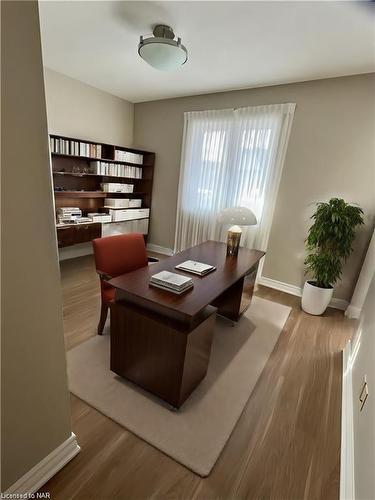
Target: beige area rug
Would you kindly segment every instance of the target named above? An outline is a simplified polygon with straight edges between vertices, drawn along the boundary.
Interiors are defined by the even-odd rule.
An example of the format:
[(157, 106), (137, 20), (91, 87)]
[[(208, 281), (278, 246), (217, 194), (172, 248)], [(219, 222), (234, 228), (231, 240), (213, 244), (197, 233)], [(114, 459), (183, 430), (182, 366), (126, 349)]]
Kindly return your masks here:
[(254, 297), (250, 308), (236, 325), (222, 318), (217, 318), (209, 367), (207, 376), (178, 411), (172, 411), (158, 399), (116, 375), (109, 368), (109, 334), (95, 337), (85, 342), (67, 353), (67, 360), (69, 383), (71, 392), (158, 449), (201, 476), (205, 476), (209, 474), (231, 434), (276, 343), (291, 310), (289, 307), (256, 297)]

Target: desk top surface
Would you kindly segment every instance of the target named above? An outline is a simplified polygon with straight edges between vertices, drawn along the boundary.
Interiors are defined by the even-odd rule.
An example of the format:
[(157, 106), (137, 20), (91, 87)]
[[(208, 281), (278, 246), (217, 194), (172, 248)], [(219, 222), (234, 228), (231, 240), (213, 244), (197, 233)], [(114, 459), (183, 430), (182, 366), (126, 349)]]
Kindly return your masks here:
[[(161, 310), (169, 309), (173, 310), (188, 318), (192, 318), (207, 305), (211, 303), (226, 290), (250, 271), (260, 260), (264, 256), (265, 252), (257, 250), (251, 250), (241, 247), (237, 257), (226, 257), (226, 243), (208, 241), (150, 265), (112, 279), (109, 283), (122, 292), (121, 296), (146, 307), (149, 303), (154, 308), (160, 306)], [(194, 288), (180, 295), (153, 287), (148, 284), (151, 276), (164, 270), (191, 277), (194, 282)], [(216, 270), (202, 277), (194, 274), (175, 269), (175, 266), (187, 260), (193, 260), (215, 266)]]

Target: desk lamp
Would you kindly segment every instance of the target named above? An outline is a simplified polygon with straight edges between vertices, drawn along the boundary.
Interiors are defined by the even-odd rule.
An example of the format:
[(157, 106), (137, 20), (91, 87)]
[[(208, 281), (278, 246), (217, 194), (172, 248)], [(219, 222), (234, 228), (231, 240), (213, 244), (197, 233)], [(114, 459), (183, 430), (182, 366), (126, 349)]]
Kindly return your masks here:
[(249, 226), (257, 224), (257, 220), (252, 210), (244, 207), (232, 207), (223, 209), (218, 215), (218, 222), (223, 225), (231, 225), (227, 234), (227, 256), (237, 256), (239, 248), (242, 231), (240, 226)]

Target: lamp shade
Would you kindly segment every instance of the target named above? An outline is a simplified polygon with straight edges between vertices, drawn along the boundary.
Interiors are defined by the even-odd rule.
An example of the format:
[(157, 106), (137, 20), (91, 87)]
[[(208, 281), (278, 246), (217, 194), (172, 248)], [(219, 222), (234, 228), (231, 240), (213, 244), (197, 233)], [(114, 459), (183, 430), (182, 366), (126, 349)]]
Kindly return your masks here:
[(249, 208), (243, 207), (232, 207), (223, 209), (219, 214), (218, 219), (219, 224), (228, 225), (249, 226), (257, 224), (257, 220), (255, 214)]
[(187, 50), (184, 45), (182, 45), (180, 36), (175, 41), (175, 35), (172, 28), (166, 25), (156, 25), (153, 30), (153, 37), (145, 38), (141, 35), (138, 47), (138, 53), (146, 62), (156, 69), (166, 71), (175, 69), (183, 65), (187, 60)]

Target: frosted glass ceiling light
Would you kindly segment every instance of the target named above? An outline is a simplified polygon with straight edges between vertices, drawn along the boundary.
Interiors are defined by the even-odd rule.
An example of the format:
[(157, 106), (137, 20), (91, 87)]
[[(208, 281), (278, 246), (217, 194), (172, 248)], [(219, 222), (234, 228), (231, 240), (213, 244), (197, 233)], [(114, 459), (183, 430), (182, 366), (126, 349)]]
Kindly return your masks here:
[(159, 70), (172, 70), (177, 68), (185, 63), (188, 57), (186, 48), (181, 43), (181, 38), (174, 39), (175, 37), (173, 30), (169, 26), (163, 25), (156, 25), (153, 31), (153, 37), (147, 38), (140, 37), (140, 42), (138, 46), (138, 53), (145, 61), (153, 67)]

